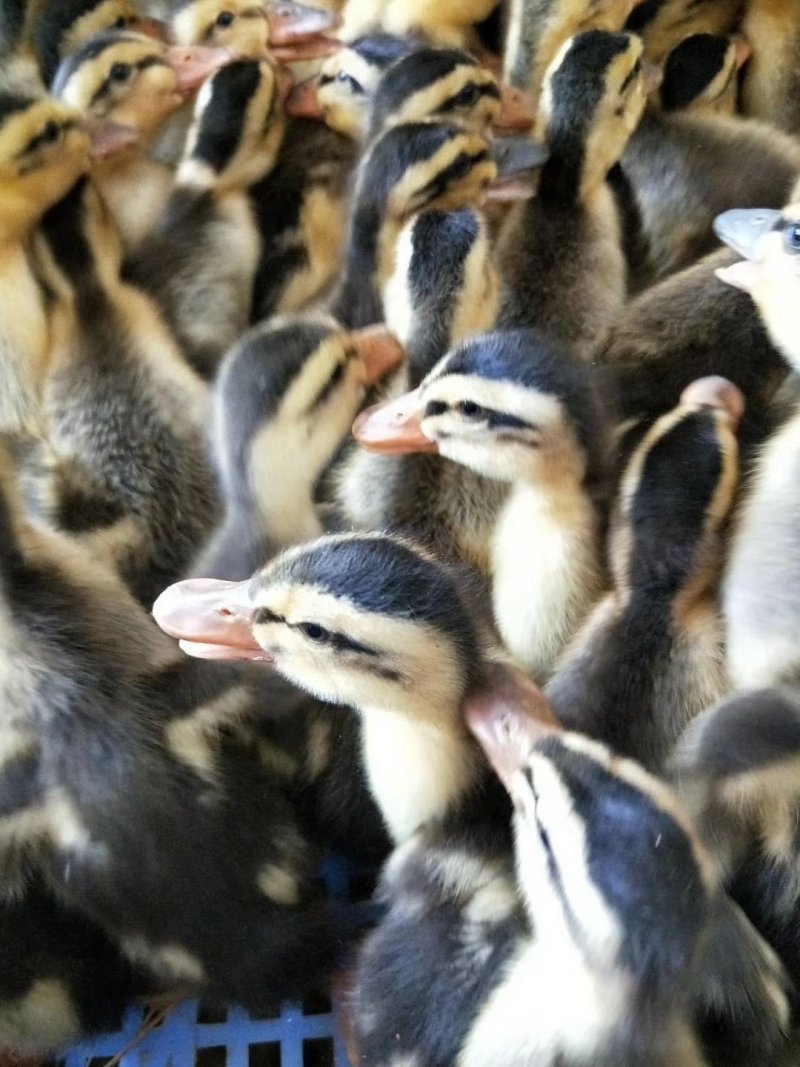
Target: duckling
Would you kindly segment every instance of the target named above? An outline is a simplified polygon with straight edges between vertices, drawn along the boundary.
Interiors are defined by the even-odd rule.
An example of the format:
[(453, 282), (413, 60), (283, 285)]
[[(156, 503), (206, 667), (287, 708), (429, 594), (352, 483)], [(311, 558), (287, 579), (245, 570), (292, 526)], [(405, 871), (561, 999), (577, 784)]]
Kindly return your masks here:
[(284, 62), (323, 56), (338, 46), (324, 35), (338, 26), (338, 18), (334, 12), (288, 0), (273, 0), (263, 3), (258, 0), (180, 0), (173, 7), (171, 27), (175, 41), (182, 45), (200, 44), (231, 49), (243, 57), (265, 59), (268, 50), (274, 60)]
[(667, 112), (650, 106), (645, 113), (622, 158), (622, 169), (631, 189), (637, 221), (647, 245), (647, 272), (636, 287), (640, 289), (691, 264), (717, 248), (713, 230), (714, 217), (727, 209), (763, 206), (778, 208), (785, 204), (800, 172), (800, 145), (797, 140), (757, 120), (704, 112), (696, 109)]
[(45, 519), (91, 544), (96, 554), (123, 574), (143, 603), (150, 604), (165, 585), (178, 578), (215, 524), (217, 504), (202, 431), (209, 400), (205, 384), (189, 367), (151, 300), (120, 277), (122, 253), (117, 230), (95, 187), (83, 178), (42, 219), (36, 241), (38, 272), (51, 291), (49, 368), (42, 396), (48, 439), (60, 461), (75, 468), (90, 492), (44, 499)]
[(319, 75), (295, 85), (287, 101), (287, 112), (294, 117), (320, 120), (333, 130), (353, 140), (360, 140), (365, 135), (370, 103), (382, 75), (394, 62), (409, 53), (415, 46), (408, 38), (382, 33), (372, 33), (358, 38), (323, 61)]
[(793, 134), (800, 132), (800, 119), (797, 114), (800, 103), (800, 80), (797, 69), (798, 50), (800, 46), (800, 13), (792, 0), (749, 0), (742, 25), (742, 31), (752, 46), (753, 54), (746, 71), (742, 88), (742, 103), (745, 114), (759, 118)]
[(132, 0), (60, 0), (44, 3), (34, 29), (34, 46), (44, 84), (50, 86), (62, 61), (70, 54), (77, 51), (94, 36), (112, 30), (123, 31), (150, 36), (162, 41), (166, 40), (167, 28), (164, 23), (143, 15)]
[(593, 29), (568, 40), (548, 69), (535, 132), (547, 143), (549, 158), (542, 168), (537, 196), (510, 212), (499, 240), (498, 259), (505, 286), (501, 325), (537, 327), (570, 346), (585, 359), (590, 359), (606, 336), (626, 298), (627, 284), (620, 215), (607, 176), (619, 159), (645, 105), (646, 87), (642, 68), (640, 39)]
[(538, 679), (545, 679), (603, 589), (598, 501), (606, 470), (603, 420), (588, 369), (560, 347), (532, 331), (503, 331), (471, 339), (445, 357), (414, 391), (363, 413), (353, 428), (356, 439), (367, 447), (392, 452), (432, 451), (484, 477), (512, 485), (495, 519), (490, 548), (494, 618), (503, 641), (516, 660)]
[[(324, 529), (312, 503), (316, 482), (340, 445), (361, 405), (365, 389), (403, 357), (403, 350), (388, 332), (373, 330), (346, 334), (327, 316), (273, 319), (254, 328), (225, 358), (215, 387), (213, 437), (226, 516), (192, 570), (195, 574), (237, 581), (249, 577), (282, 547), (322, 535)], [(296, 459), (287, 465), (287, 455)]]
[(363, 773), (392, 841), (397, 845), (425, 826), (469, 826), (487, 819), (501, 831), (508, 820), (508, 806), (494, 786), (461, 717), (461, 704), (485, 682), (486, 668), (467, 590), (450, 570), (412, 543), (391, 534), (334, 534), (284, 552), (246, 582), (183, 582), (167, 591), (154, 608), (157, 622), (180, 640), (185, 652), (204, 658), (265, 658), (289, 681), (319, 699), (355, 708), (361, 721)]
[(62, 197), (88, 167), (91, 139), (79, 124), (77, 114), (56, 100), (4, 95), (0, 99), (0, 281), (0, 353), (3, 387), (0, 391), (0, 430), (36, 434), (41, 430), (40, 391), (46, 369), (48, 345), (48, 326), (44, 294), (31, 267), (26, 247), (32, 231), (49, 208)]
[(286, 88), (278, 71), (266, 61), (238, 60), (223, 67), (207, 81), (197, 100), (194, 123), (171, 192), (156, 226), (126, 265), (126, 277), (153, 296), (187, 360), (204, 377), (212, 379), (223, 356), (249, 326), (254, 282), (261, 249), (260, 235), (247, 191), (275, 166), (285, 129), (282, 103)]
[(137, 247), (152, 229), (163, 210), (171, 189), (173, 174), (169, 167), (148, 157), (148, 148), (163, 125), (211, 73), (231, 58), (228, 52), (208, 49), (172, 48), (132, 33), (112, 31), (93, 37), (64, 60), (53, 77), (52, 93), (91, 119), (102, 118), (119, 123), (137, 131), (137, 143), (124, 153), (117, 153), (93, 169), (93, 176), (120, 229), (126, 251)]
[(26, 886), (23, 898), (0, 899), (0, 942), (3, 947), (3, 968), (0, 977), (0, 1048), (29, 1056), (52, 1056), (85, 1036), (119, 1029), (126, 1005), (148, 989), (131, 965), (100, 929), (75, 912), (68, 911), (55, 900), (52, 894), (41, 882)]
[(626, 25), (627, 29), (643, 36), (646, 57), (652, 62), (659, 64), (663, 62), (671, 51), (687, 38), (700, 34), (720, 35), (729, 33), (737, 27), (747, 0), (670, 0), (644, 0), (633, 8)]
[(344, 275), (331, 304), (332, 314), (348, 328), (359, 328), (382, 320), (380, 293), (394, 266), (394, 255), (400, 232), (409, 217), (424, 211), (481, 204), (490, 185), (499, 175), (498, 163), (508, 170), (523, 170), (540, 165), (546, 153), (534, 142), (522, 145), (518, 153), (503, 155), (502, 143), (492, 147), (486, 138), (449, 122), (413, 122), (390, 127), (365, 151), (355, 181)]
[(259, 761), (257, 747), (237, 727), (245, 723), (252, 704), (245, 676), (222, 665), (200, 665), (185, 659), (114, 575), (80, 545), (33, 526), (23, 515), (11, 468), (3, 454), (0, 502), (2, 600), (3, 704), (15, 713), (4, 716), (0, 855), (5, 871), (17, 856), (16, 877), (23, 882), (39, 873), (59, 901), (99, 926), (157, 989), (181, 987), (223, 1002), (237, 1001), (260, 1011), (284, 995), (301, 996), (329, 976), (344, 948), (344, 929), (310, 891), (316, 859), (277, 775)]
[(365, 34), (378, 30), (399, 36), (415, 33), (423, 35), (434, 42), (459, 48), (466, 47), (479, 43), (473, 27), (487, 18), (498, 5), (498, 0), (441, 0), (437, 4), (427, 0), (346, 0), (342, 16), (341, 38), (347, 43)]
[(658, 94), (659, 107), (666, 112), (688, 109), (697, 113), (733, 116), (737, 109), (738, 79), (739, 72), (751, 55), (752, 49), (747, 40), (740, 35), (699, 33), (686, 38), (670, 52), (665, 61), (663, 75)]
[[(735, 694), (705, 712), (691, 724), (676, 753), (673, 770), (679, 790), (684, 794), (701, 836), (722, 867), (727, 891), (780, 957), (795, 987), (793, 1006), (796, 1025), (797, 1004), (796, 991), (800, 977), (798, 932), (800, 928), (800, 893), (797, 886), (800, 861), (796, 834), (798, 798), (796, 773), (800, 733), (800, 694), (795, 684), (766, 688), (754, 687), (745, 693)], [(784, 1017), (784, 1031), (789, 1032), (789, 1018)]]
[(593, 29), (615, 32), (622, 30), (632, 9), (639, 0), (565, 0), (509, 0), (503, 66), (503, 81), (519, 89), (529, 91), (537, 103), (541, 95), (546, 72), (569, 39), (583, 32)]
[(646, 433), (629, 460), (621, 482), (617, 507), (610, 525), (609, 558), (613, 588), (598, 604), (560, 663), (546, 690), (555, 712), (568, 729), (578, 729), (610, 744), (621, 753), (657, 771), (690, 718), (724, 694), (727, 686), (721, 631), (714, 594), (724, 522), (733, 500), (739, 474), (735, 429), (745, 406), (740, 392), (725, 379), (705, 378), (687, 387), (677, 408), (657, 421)]

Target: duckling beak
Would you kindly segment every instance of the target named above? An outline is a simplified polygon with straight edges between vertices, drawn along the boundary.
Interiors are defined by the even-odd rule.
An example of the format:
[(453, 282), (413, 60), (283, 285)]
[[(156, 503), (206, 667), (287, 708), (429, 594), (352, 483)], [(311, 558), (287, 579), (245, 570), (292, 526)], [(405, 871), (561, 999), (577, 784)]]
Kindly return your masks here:
[(358, 416), (353, 425), (352, 432), (358, 443), (367, 450), (387, 454), (436, 453), (438, 449), (437, 445), (422, 433), (421, 424), (425, 409), (419, 388), (411, 392), (367, 409)]
[(707, 376), (693, 382), (685, 388), (680, 398), (680, 404), (683, 405), (714, 408), (724, 413), (734, 430), (738, 426), (745, 411), (745, 402), (743, 394), (732, 382), (720, 376)]
[(758, 257), (758, 249), (762, 238), (776, 227), (782, 216), (780, 211), (768, 209), (735, 209), (722, 213), (716, 217), (713, 224), (714, 230), (719, 239), (747, 260), (755, 261)]
[(531, 128), (535, 120), (536, 114), (536, 105), (532, 95), (509, 85), (502, 84), (501, 88), (501, 111), (493, 125), (493, 129), (499, 133), (525, 131)]
[(464, 708), (467, 725), (486, 755), (491, 765), (507, 789), (511, 791), (515, 775), (525, 767), (535, 745), (547, 734), (559, 731), (561, 727), (543, 693), (529, 677), (521, 671), (508, 665), (493, 664), (482, 688), (467, 699)]
[(286, 113), (292, 117), (299, 117), (323, 121), (324, 113), (320, 105), (318, 93), (318, 86), (315, 78), (311, 78), (294, 86), (286, 101)]
[(169, 28), (167, 24), (161, 20), (150, 17), (141, 16), (137, 20), (134, 27), (136, 32), (160, 41), (165, 42), (169, 41)]
[(253, 606), (249, 594), (249, 580), (242, 582), (231, 582), (212, 579), (193, 579), (174, 584), (166, 589), (155, 602), (152, 613), (158, 625), (170, 636), (178, 639), (182, 651), (197, 658), (209, 659), (271, 661), (269, 654), (258, 645), (252, 635), (251, 620)]
[(486, 190), (486, 201), (503, 202), (531, 198), (534, 193), (531, 176), (548, 160), (549, 152), (546, 146), (528, 137), (495, 137), (490, 147), (490, 155), (497, 167), (498, 174)]
[(338, 28), (341, 19), (334, 13), (309, 7), (292, 0), (276, 0), (264, 6), (263, 10), (269, 29), (269, 47), (274, 58), (280, 63), (290, 63), (325, 57), (338, 50), (342, 44), (324, 35)]
[(377, 326), (354, 332), (351, 336), (351, 342), (363, 361), (365, 372), (365, 386), (373, 386), (388, 372), (400, 364), (405, 358), (405, 350), (393, 333), (383, 327)]
[(167, 49), (167, 60), (175, 71), (177, 78), (177, 91), (183, 95), (188, 95), (200, 87), (204, 81), (219, 69), (236, 59), (236, 53), (226, 48), (213, 48), (201, 46), (192, 46), (186, 47), (174, 46)]
[(137, 131), (131, 127), (107, 120), (94, 118), (88, 118), (83, 121), (83, 126), (90, 138), (90, 159), (95, 162), (101, 162), (116, 154), (131, 148), (139, 143), (139, 136)]

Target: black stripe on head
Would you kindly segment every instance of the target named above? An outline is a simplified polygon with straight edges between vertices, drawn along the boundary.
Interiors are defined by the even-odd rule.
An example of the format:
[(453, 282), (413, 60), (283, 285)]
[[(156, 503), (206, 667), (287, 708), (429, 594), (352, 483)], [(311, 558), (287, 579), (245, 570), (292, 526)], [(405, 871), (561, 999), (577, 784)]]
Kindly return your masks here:
[(24, 111), (36, 103), (36, 99), (0, 92), (0, 129), (10, 117)]
[[(702, 728), (698, 753), (692, 764), (715, 778), (724, 778), (757, 771), (784, 760), (800, 757), (800, 689), (784, 687), (754, 691), (730, 698), (712, 712)], [(800, 780), (796, 789), (800, 795)]]
[(227, 453), (244, 472), (248, 444), (264, 423), (274, 416), (296, 376), (300, 373), (308, 358), (334, 331), (333, 326), (311, 321), (297, 321), (281, 327), (254, 332), (242, 341), (225, 360), (218, 377), (216, 389), (216, 402), (224, 412), (223, 421)]
[[(620, 960), (638, 980), (667, 993), (687, 973), (698, 939), (707, 922), (710, 903), (690, 841), (682, 827), (644, 792), (613, 774), (593, 758), (566, 747), (560, 739), (553, 737), (541, 742), (537, 749), (553, 764), (571, 799), (574, 814), (583, 823), (588, 876), (618, 920), (621, 935)], [(563, 887), (577, 920), (581, 919), (579, 901), (569, 898), (569, 884)], [(558, 863), (557, 844), (552, 853)]]
[(627, 51), (631, 41), (627, 35), (599, 30), (589, 30), (574, 37), (558, 68), (551, 77), (551, 112), (547, 129), (547, 141), (551, 153), (550, 162), (545, 164), (544, 174), (553, 174), (557, 171), (560, 184), (564, 187), (563, 195), (568, 196), (574, 192), (582, 170), (587, 136), (595, 117), (595, 113), (606, 92), (606, 72), (615, 57)]
[(656, 16), (663, 7), (665, 7), (669, 0), (644, 0), (633, 8), (625, 25), (625, 29), (631, 32), (640, 33)]
[(58, 68), (52, 81), (51, 91), (56, 95), (60, 95), (68, 82), (79, 68), (88, 62), (92, 62), (109, 49), (125, 43), (135, 44), (141, 47), (143, 43), (142, 38), (136, 35), (119, 31), (108, 31), (94, 36), (76, 51), (67, 56)]
[(406, 38), (383, 33), (376, 33), (363, 36), (352, 42), (349, 47), (370, 65), (380, 70), (384, 70), (397, 60), (409, 54), (414, 48), (414, 44)]
[(655, 442), (645, 456), (638, 484), (633, 491), (628, 519), (632, 537), (630, 582), (634, 589), (651, 590), (657, 589), (668, 594), (676, 592), (687, 582), (696, 563), (698, 546), (703, 537), (707, 513), (723, 472), (722, 446), (713, 412), (707, 408), (686, 414)]
[(669, 53), (664, 68), (664, 76), (660, 92), (663, 110), (670, 111), (687, 107), (702, 94), (723, 68), (730, 44), (729, 38), (722, 35), (696, 34), (686, 39)]
[(588, 482), (600, 476), (603, 465), (603, 421), (598, 401), (597, 386), (588, 367), (568, 350), (539, 331), (518, 329), (497, 331), (472, 338), (460, 346), (448, 359), (443, 370), (443, 376), (454, 374), (472, 375), (491, 381), (503, 381), (553, 396), (560, 402), (571, 421), (578, 441), (586, 453)]
[(458, 126), (448, 123), (423, 123), (402, 124), (389, 128), (375, 143), (364, 164), (363, 171), (364, 179), (358, 185), (382, 214), (390, 191), (413, 166), (431, 159), (449, 140), (463, 132)]
[(200, 118), (197, 140), (192, 154), (193, 158), (209, 165), (219, 174), (236, 154), (242, 140), (248, 107), (261, 81), (260, 63), (255, 60), (240, 60), (224, 66), (212, 78), (210, 84), (210, 97)]
[(37, 24), (34, 36), (34, 46), (45, 84), (50, 85), (56, 75), (65, 45), (65, 38), (75, 22), (80, 18), (101, 5), (106, 0), (59, 0), (45, 5)]
[(471, 155), (464, 152), (459, 153), (449, 165), (418, 191), (416, 195), (417, 203), (421, 205), (431, 202), (446, 192), (451, 184), (464, 179), (474, 167), (490, 158), (488, 150), (483, 150)]
[(477, 61), (467, 53), (459, 49), (439, 48), (421, 48), (394, 63), (385, 73), (378, 84), (370, 113), (369, 136), (373, 136), (383, 128), (389, 118), (414, 94), (447, 77), (455, 70), (464, 66), (477, 67)]
[(477, 676), (479, 656), (477, 638), (457, 585), (446, 568), (421, 556), (410, 547), (389, 537), (356, 537), (340, 539), (322, 539), (303, 551), (280, 559), (254, 580), (255, 589), (265, 582), (306, 584), (332, 596), (346, 599), (363, 611), (424, 624), (442, 633), (458, 650), (463, 670), (471, 680)]

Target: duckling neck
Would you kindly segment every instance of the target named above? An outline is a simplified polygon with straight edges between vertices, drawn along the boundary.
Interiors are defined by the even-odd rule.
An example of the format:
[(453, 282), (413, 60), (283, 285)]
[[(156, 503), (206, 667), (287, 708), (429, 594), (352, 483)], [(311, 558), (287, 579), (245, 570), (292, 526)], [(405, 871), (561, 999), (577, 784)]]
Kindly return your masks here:
[(492, 545), (492, 591), (495, 620), (508, 650), (540, 681), (544, 681), (552, 670), (556, 659), (577, 629), (602, 588), (602, 570), (599, 557), (598, 517), (594, 505), (578, 482), (561, 487), (520, 482), (514, 487), (499, 517)]
[(478, 781), (481, 761), (464, 728), (459, 724), (458, 711), (436, 723), (412, 718), (407, 714), (380, 708), (362, 708), (362, 749), (370, 790), (382, 814), (394, 843), (401, 843), (423, 825), (442, 820), (462, 801)]
[(348, 237), (343, 281), (331, 309), (332, 314), (348, 329), (359, 329), (383, 320), (383, 308), (378, 289), (379, 276), (383, 263), (387, 264), (387, 276), (397, 238), (397, 228), (383, 219), (383, 210), (374, 197), (360, 196), (352, 213)]
[[(104, 217), (104, 207), (88, 178), (82, 178), (65, 197), (46, 213), (41, 223), (41, 232), (57, 267), (69, 281), (79, 297), (89, 291), (95, 292), (118, 279), (121, 267), (121, 255), (116, 233)], [(94, 247), (102, 242), (103, 248)]]

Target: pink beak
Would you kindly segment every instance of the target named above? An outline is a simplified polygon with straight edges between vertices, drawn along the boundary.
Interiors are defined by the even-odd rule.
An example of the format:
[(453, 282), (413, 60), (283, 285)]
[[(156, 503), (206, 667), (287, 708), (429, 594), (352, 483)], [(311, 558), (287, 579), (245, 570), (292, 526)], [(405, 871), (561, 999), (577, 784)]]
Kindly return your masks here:
[(680, 399), (682, 405), (711, 407), (721, 411), (727, 416), (733, 428), (737, 427), (744, 413), (745, 401), (742, 392), (731, 381), (719, 376), (707, 376), (693, 382), (683, 390)]
[(96, 162), (100, 162), (139, 143), (139, 136), (137, 131), (131, 127), (103, 119), (91, 118), (84, 120), (83, 125), (89, 135), (90, 141), (90, 158)]
[(237, 58), (234, 52), (225, 48), (212, 48), (201, 46), (172, 46), (167, 51), (167, 60), (176, 72), (178, 90), (181, 94), (188, 95), (197, 89), (214, 73)]
[(531, 94), (505, 84), (500, 86), (501, 92), (501, 112), (493, 124), (493, 128), (498, 132), (506, 133), (523, 132), (532, 127), (536, 117), (536, 103)]
[(270, 655), (259, 646), (253, 637), (251, 620), (253, 607), (249, 594), (249, 581), (231, 582), (212, 579), (192, 579), (171, 585), (159, 596), (153, 607), (153, 616), (160, 627), (171, 636), (178, 639), (184, 652), (197, 658), (270, 662)]
[(401, 396), (367, 409), (359, 415), (353, 425), (352, 432), (358, 443), (368, 450), (386, 454), (438, 453), (438, 446), (422, 433), (421, 423), (424, 412), (420, 388)]
[(320, 121), (324, 120), (324, 113), (319, 102), (317, 81), (313, 78), (302, 82), (295, 86), (287, 98), (286, 111), (289, 116), (312, 119)]

